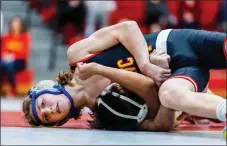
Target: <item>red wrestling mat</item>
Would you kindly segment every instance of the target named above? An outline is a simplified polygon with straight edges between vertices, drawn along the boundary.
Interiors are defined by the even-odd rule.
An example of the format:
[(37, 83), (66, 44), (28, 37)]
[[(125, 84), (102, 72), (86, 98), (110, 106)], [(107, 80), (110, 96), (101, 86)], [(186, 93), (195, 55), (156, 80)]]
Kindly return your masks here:
[[(31, 126), (27, 124), (23, 116), (23, 113), (21, 112), (17, 112), (1, 111), (1, 126), (14, 127), (29, 127)], [(177, 131), (218, 131), (223, 129), (225, 125), (225, 123), (218, 123), (210, 122), (210, 124), (204, 125), (197, 125), (191, 124), (187, 122), (183, 122), (181, 125), (174, 129)], [(61, 127), (64, 128), (69, 128), (82, 129), (86, 129), (90, 128), (86, 125), (88, 123), (85, 121), (91, 117), (87, 114), (83, 114), (80, 119), (76, 120), (71, 120)]]

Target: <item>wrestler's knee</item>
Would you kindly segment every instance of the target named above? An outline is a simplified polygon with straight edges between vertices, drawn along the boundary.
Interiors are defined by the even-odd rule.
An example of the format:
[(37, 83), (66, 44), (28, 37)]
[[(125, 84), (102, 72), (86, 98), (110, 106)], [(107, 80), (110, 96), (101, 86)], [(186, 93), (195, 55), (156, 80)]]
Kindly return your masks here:
[(173, 107), (175, 103), (174, 101), (176, 101), (176, 88), (174, 88), (174, 87), (170, 82), (166, 81), (167, 82), (164, 82), (161, 86), (159, 90), (159, 96), (161, 104), (164, 106), (171, 108)]
[(167, 107), (170, 108), (177, 110), (181, 110), (188, 101), (188, 100), (192, 95), (192, 94), (194, 91), (195, 90), (193, 85), (190, 81), (180, 78), (173, 78), (164, 82), (161, 86), (159, 90), (159, 95), (160, 101), (162, 105)]

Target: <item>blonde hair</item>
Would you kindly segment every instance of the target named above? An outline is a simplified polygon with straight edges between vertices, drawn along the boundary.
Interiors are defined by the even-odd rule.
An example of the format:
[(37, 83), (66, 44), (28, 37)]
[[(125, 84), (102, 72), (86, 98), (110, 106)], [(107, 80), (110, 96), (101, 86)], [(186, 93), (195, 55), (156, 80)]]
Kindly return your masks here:
[[(31, 110), (31, 96), (28, 96), (24, 98), (22, 107), (23, 113), (24, 111), (24, 116), (28, 123), (32, 126), (60, 126), (66, 123), (69, 119), (65, 119), (56, 123), (48, 123), (50, 124), (41, 123), (40, 121), (36, 121), (33, 117), (32, 119)], [(73, 79), (73, 75), (70, 71), (66, 72), (64, 71), (62, 72), (58, 72), (60, 73), (56, 76), (56, 80), (58, 84), (65, 86), (65, 85), (74, 86), (74, 84), (70, 81)], [(80, 115), (78, 114), (77, 113), (77, 117), (74, 118), (76, 118)]]

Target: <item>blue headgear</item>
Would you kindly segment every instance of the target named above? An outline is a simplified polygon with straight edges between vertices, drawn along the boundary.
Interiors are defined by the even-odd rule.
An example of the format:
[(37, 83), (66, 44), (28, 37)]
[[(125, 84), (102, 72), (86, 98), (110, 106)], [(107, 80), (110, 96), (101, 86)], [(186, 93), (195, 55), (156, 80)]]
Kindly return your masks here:
[(71, 104), (71, 107), (69, 115), (65, 118), (69, 118), (75, 116), (75, 110), (73, 100), (71, 95), (65, 90), (64, 86), (58, 84), (51, 80), (45, 80), (40, 82), (39, 82), (36, 87), (32, 87), (29, 91), (28, 93), (31, 97), (32, 108), (32, 112), (34, 116), (37, 121), (41, 121), (40, 120), (37, 113), (36, 108), (36, 99), (40, 96), (44, 94), (52, 94), (56, 95), (63, 94), (68, 98)]

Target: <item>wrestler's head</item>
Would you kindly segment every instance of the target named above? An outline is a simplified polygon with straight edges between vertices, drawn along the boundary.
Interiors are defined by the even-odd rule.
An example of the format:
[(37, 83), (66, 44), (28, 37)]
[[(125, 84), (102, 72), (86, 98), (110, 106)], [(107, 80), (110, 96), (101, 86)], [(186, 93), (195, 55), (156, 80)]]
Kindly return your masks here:
[(73, 76), (69, 73), (63, 72), (58, 75), (56, 79), (57, 83), (53, 81), (49, 80), (45, 80), (40, 82), (34, 87), (29, 90), (28, 96), (24, 99), (23, 104), (23, 111), (25, 115), (25, 117), (30, 125), (35, 126), (58, 126), (62, 125), (67, 122), (70, 118), (76, 118), (79, 116), (80, 110), (74, 108), (73, 100), (70, 94), (65, 90), (64, 86), (66, 85), (73, 86), (71, 82)]
[(142, 98), (141, 98), (136, 94), (132, 92), (126, 90), (128, 89), (124, 89), (119, 85), (115, 83), (109, 85), (99, 96), (97, 99), (97, 102), (92, 114), (90, 115), (93, 117), (92, 120), (88, 120), (88, 126), (93, 129), (97, 129), (116, 130), (126, 131), (137, 130), (138, 127), (140, 122), (144, 120), (147, 114), (148, 110), (147, 106)]

